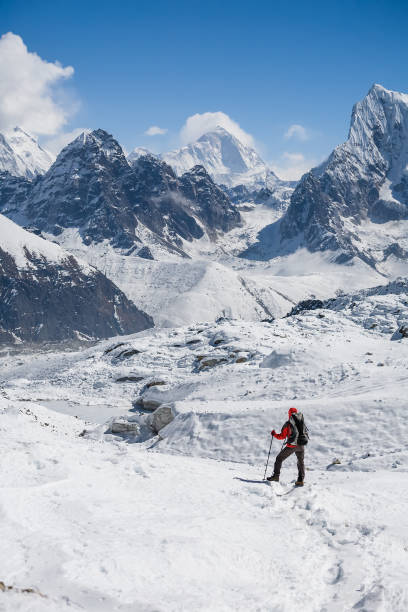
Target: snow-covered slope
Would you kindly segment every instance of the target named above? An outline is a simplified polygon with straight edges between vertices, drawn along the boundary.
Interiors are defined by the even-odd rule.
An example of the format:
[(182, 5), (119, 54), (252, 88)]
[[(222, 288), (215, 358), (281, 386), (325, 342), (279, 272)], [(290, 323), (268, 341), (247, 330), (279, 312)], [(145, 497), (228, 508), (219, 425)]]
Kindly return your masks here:
[(0, 135), (0, 172), (8, 172), (14, 176), (20, 176), (31, 179), (38, 175), (44, 174), (52, 164), (55, 158), (52, 154), (42, 148), (34, 138), (18, 127), (4, 131)]
[(135, 307), (117, 287), (100, 272), (66, 252), (59, 246), (26, 231), (0, 214), (0, 342), (27, 342), (101, 338), (143, 329), (153, 325), (151, 318)]
[(28, 269), (30, 266), (29, 260), (27, 256), (27, 252), (31, 253), (37, 258), (42, 258), (46, 260), (51, 264), (61, 264), (67, 257), (67, 253), (58, 245), (52, 242), (46, 240), (32, 233), (25, 230), (2, 215), (0, 215), (0, 248), (10, 256), (14, 261), (17, 267), (21, 269)]
[(353, 110), (348, 140), (336, 148), (326, 162), (304, 176), (293, 194), (290, 206), (280, 225), (275, 248), (296, 248), (301, 244), (312, 250), (334, 250), (339, 261), (346, 261), (352, 257), (357, 256), (381, 269), (387, 268), (386, 260), (408, 260), (408, 95), (387, 90), (379, 85), (374, 85), (363, 100), (357, 103)]
[[(357, 610), (403, 612), (407, 611), (408, 533), (405, 517), (408, 511), (406, 480), (408, 467), (407, 380), (408, 338), (394, 334), (408, 314), (405, 279), (396, 283), (338, 298), (331, 306), (305, 311), (272, 323), (225, 321), (170, 330), (152, 330), (100, 343), (82, 352), (10, 353), (0, 363), (1, 482), (0, 501), (2, 511), (0, 561), (5, 591), (0, 593), (5, 612), (32, 609), (39, 612), (79, 608), (102, 611), (159, 610), (185, 610), (292, 611), (295, 599), (305, 612)], [(283, 466), (280, 483), (271, 486), (263, 481), (271, 428), (280, 429), (292, 404), (303, 411), (311, 434), (307, 448), (305, 488), (293, 489), (297, 462), (291, 457)], [(166, 402), (176, 418), (156, 435), (148, 425), (151, 410)], [(144, 435), (112, 435), (112, 421), (145, 426)], [(280, 445), (273, 441), (269, 471)]]

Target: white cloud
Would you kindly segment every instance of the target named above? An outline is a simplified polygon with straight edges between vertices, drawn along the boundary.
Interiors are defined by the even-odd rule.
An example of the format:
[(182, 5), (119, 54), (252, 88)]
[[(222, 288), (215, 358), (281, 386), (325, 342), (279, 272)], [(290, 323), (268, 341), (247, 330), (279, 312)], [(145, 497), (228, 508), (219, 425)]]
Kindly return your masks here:
[(310, 134), (306, 128), (299, 124), (292, 124), (288, 129), (284, 135), (284, 137), (286, 140), (290, 139), (295, 138), (299, 140), (304, 141), (308, 140), (310, 138)]
[(35, 53), (29, 52), (21, 37), (9, 32), (0, 37), (0, 129), (18, 126), (35, 135), (55, 135), (66, 123), (76, 105), (60, 96), (57, 88), (60, 82), (71, 77), (75, 70), (70, 66), (64, 67), (58, 62), (53, 63), (44, 60)]
[(166, 134), (168, 130), (165, 128), (161, 128), (158, 126), (154, 126), (156, 125), (149, 127), (145, 132), (146, 135), (151, 136), (162, 135)]
[(91, 130), (87, 128), (77, 128), (69, 132), (63, 132), (43, 142), (42, 146), (47, 150), (56, 155), (67, 145), (84, 132), (89, 133)]
[(200, 114), (198, 113), (189, 117), (183, 126), (180, 133), (180, 137), (182, 144), (187, 144), (196, 140), (206, 132), (213, 130), (217, 127), (222, 127), (239, 139), (242, 143), (251, 147), (255, 148), (254, 138), (242, 129), (237, 122), (233, 120), (225, 113), (219, 111), (217, 112), (208, 112)]
[(317, 160), (313, 158), (307, 158), (301, 153), (294, 153), (284, 152), (280, 159), (270, 164), (273, 170), (279, 178), (286, 180), (296, 180), (300, 179), (302, 175), (318, 164)]

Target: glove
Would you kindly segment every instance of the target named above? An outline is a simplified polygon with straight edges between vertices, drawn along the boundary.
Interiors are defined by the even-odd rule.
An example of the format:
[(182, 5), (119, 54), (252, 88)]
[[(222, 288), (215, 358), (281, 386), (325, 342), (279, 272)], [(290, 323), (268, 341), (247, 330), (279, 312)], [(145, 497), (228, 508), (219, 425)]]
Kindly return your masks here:
[(276, 432), (274, 431), (276, 430), (272, 430), (271, 433), (272, 436), (274, 436)]

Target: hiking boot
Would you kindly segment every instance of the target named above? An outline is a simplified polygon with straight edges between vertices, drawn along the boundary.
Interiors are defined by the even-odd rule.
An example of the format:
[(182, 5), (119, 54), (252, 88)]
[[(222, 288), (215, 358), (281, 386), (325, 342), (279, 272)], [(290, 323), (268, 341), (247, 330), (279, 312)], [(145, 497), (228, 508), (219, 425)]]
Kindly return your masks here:
[(295, 486), (298, 487), (304, 486), (304, 481), (300, 480), (298, 480), (295, 482)]
[(266, 481), (275, 482), (279, 482), (279, 475), (272, 475), (266, 479), (268, 480)]

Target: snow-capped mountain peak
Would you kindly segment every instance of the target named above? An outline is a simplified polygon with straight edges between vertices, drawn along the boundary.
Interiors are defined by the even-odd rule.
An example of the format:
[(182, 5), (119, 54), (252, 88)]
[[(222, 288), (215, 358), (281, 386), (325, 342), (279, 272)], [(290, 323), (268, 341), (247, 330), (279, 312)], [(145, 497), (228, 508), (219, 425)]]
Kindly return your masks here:
[(215, 182), (230, 187), (235, 185), (253, 183), (260, 180), (264, 183), (267, 177), (277, 179), (277, 178), (254, 149), (244, 144), (236, 137), (221, 126), (217, 126), (214, 130), (206, 133), (195, 141), (177, 150), (161, 155), (162, 159), (174, 168), (175, 172), (180, 175), (197, 165), (201, 165), (205, 167)]
[(391, 134), (397, 127), (400, 132), (402, 137), (405, 139), (407, 135), (406, 131), (399, 128), (407, 128), (408, 102), (408, 94), (391, 91), (386, 89), (380, 85), (374, 84), (366, 96), (360, 101), (354, 105), (352, 115), (348, 141), (351, 145), (363, 147), (368, 145), (374, 140), (377, 147), (381, 148), (379, 140), (379, 136), (386, 134)]
[[(373, 265), (383, 265), (390, 252), (401, 258), (406, 258), (408, 244), (406, 236), (408, 213), (408, 95), (388, 90), (375, 83), (363, 99), (354, 105), (347, 142), (336, 147), (325, 163), (304, 176), (293, 194), (290, 206), (280, 228), (282, 237), (305, 245), (312, 250), (331, 250), (340, 252), (340, 262), (356, 255)], [(387, 227), (387, 231), (381, 230), (381, 225)], [(384, 225), (397, 221), (392, 225)]]
[(100, 154), (109, 159), (116, 156), (120, 156), (125, 161), (125, 157), (122, 149), (116, 140), (109, 133), (102, 129), (97, 129), (92, 131), (84, 131), (74, 140), (67, 145), (62, 151), (59, 157), (63, 154), (62, 157), (67, 153), (71, 156), (76, 154), (87, 155), (91, 155)]
[(44, 174), (55, 160), (54, 156), (39, 145), (36, 139), (17, 126), (13, 128), (5, 130), (0, 135), (0, 171), (6, 171), (15, 176), (20, 176), (31, 179), (38, 175)]

